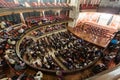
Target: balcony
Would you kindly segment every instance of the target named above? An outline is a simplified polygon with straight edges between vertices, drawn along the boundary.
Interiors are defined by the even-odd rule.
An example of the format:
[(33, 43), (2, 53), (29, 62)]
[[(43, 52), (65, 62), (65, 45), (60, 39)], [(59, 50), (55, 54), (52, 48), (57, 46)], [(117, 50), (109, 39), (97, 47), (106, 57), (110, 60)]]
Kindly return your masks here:
[(89, 9), (97, 9), (98, 8), (98, 4), (93, 4), (95, 5), (89, 4), (80, 4), (80, 10)]

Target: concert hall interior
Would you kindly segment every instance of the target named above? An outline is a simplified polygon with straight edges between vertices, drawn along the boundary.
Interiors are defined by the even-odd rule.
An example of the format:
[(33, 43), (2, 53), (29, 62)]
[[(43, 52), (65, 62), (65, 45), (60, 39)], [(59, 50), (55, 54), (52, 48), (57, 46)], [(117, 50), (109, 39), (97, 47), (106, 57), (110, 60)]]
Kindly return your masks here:
[(120, 80), (120, 22), (120, 0), (0, 0), (0, 80)]

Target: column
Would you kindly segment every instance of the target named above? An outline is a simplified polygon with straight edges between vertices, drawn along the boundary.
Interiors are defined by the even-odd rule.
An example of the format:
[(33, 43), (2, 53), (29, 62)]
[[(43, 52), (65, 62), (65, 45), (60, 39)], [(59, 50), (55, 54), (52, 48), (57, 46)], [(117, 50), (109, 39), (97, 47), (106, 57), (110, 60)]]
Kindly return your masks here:
[(55, 5), (56, 5), (57, 1), (58, 0), (54, 0)]
[(53, 11), (55, 12), (55, 16), (59, 16), (57, 14), (59, 13), (57, 11)]
[(43, 16), (43, 15), (40, 11), (40, 17)]
[(24, 18), (23, 13), (20, 13), (20, 18), (22, 23), (25, 23), (25, 19)]
[(67, 4), (70, 4), (70, 0), (67, 0)]
[(80, 0), (71, 0), (70, 5), (75, 7), (74, 8), (74, 9), (69, 12), (69, 17), (74, 19), (74, 21), (69, 23), (68, 26), (73, 27), (76, 25), (76, 21), (78, 17), (80, 12), (79, 9), (80, 4)]
[(59, 17), (60, 15), (60, 10), (57, 11), (58, 15)]
[(45, 17), (45, 11), (42, 11), (43, 17), (44, 19)]
[(66, 10), (66, 16), (69, 16), (69, 10)]
[(38, 5), (40, 5), (41, 0), (38, 0)]
[(14, 2), (15, 4), (19, 4), (18, 0), (14, 0)]

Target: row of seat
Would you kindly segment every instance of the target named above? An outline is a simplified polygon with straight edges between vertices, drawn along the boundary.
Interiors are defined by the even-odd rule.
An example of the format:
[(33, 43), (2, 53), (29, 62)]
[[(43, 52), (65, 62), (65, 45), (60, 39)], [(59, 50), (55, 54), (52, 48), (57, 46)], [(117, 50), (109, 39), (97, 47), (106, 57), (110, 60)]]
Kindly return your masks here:
[(30, 3), (27, 3), (32, 7), (68, 7), (70, 6), (66, 3), (51, 3), (49, 2), (45, 3), (41, 3), (34, 2)]
[[(85, 47), (84, 43), (87, 44), (89, 44), (83, 40), (79, 39), (78, 39), (68, 32), (67, 31), (65, 32), (61, 32), (44, 37), (41, 38), (36, 41), (36, 42), (30, 38), (24, 38), (24, 39), (20, 46), (20, 54), (22, 58), (25, 57), (27, 58), (23, 59), (30, 65), (34, 67), (46, 69), (46, 71), (49, 70), (53, 69), (54, 70), (62, 70), (62, 69), (58, 67), (61, 67), (65, 70), (67, 69), (70, 70), (82, 69), (83, 68), (86, 66), (90, 65), (92, 63), (101, 56), (101, 55), (102, 54), (97, 52), (103, 51), (102, 50), (100, 47), (100, 49), (98, 47), (94, 46), (91, 48), (89, 46), (91, 45), (87, 45), (88, 47)], [(55, 65), (54, 61), (59, 64), (62, 63), (62, 65)], [(51, 59), (50, 60), (46, 60), (48, 59), (46, 58)], [(89, 50), (90, 52), (88, 55)], [(53, 60), (51, 60), (52, 59), (53, 56)], [(97, 50), (95, 49), (99, 49), (98, 50)], [(96, 52), (94, 51), (99, 51)], [(57, 59), (58, 61), (55, 60)], [(65, 66), (63, 67), (61, 66)], [(49, 62), (50, 61), (52, 62)], [(37, 66), (38, 65), (40, 66)], [(53, 67), (54, 66), (56, 67)], [(54, 68), (51, 68), (52, 67)]]
[(12, 8), (20, 6), (18, 5), (20, 4), (16, 4), (13, 2), (8, 2), (4, 0), (1, 0), (0, 3), (0, 7), (7, 8)]
[(48, 3), (43, 3), (39, 2), (41, 3), (35, 2), (30, 2), (32, 3), (28, 2), (25, 2), (25, 5), (24, 5), (20, 3), (8, 2), (4, 0), (1, 0), (0, 5), (0, 7), (7, 8), (12, 8), (24, 6), (27, 7), (68, 7), (70, 6), (66, 3), (53, 3), (47, 2)]
[(43, 35), (44, 34), (55, 31), (63, 29), (65, 29), (65, 25), (61, 24), (61, 25), (48, 26), (46, 28), (42, 28), (41, 26), (41, 28), (31, 32), (30, 35), (30, 36), (35, 37), (39, 37)]
[(86, 9), (97, 9), (99, 5), (100, 4), (82, 4), (80, 5), (80, 9), (83, 9), (81, 10)]
[(10, 31), (4, 30), (0, 32), (1, 37), (5, 37), (3, 38), (7, 37), (6, 38), (10, 36), (13, 37), (17, 37), (26, 30), (30, 28), (25, 25), (21, 25), (16, 27), (19, 27), (17, 28), (11, 28), (11, 30)]
[(36, 24), (40, 24), (38, 25), (49, 23), (57, 22), (65, 20), (67, 20), (72, 19), (67, 16), (63, 15), (58, 16), (52, 15), (47, 16), (47, 14), (45, 17), (41, 16), (42, 17), (32, 17), (26, 18), (26, 20), (27, 24), (31, 24), (29, 25)]

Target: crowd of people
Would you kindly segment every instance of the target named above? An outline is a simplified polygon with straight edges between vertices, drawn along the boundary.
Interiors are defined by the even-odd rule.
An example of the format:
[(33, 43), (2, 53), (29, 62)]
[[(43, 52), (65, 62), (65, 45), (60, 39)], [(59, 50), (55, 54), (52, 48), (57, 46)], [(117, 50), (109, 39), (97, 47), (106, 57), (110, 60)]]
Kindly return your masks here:
[[(15, 47), (16, 49), (16, 43), (20, 38), (21, 35), (24, 34), (25, 31), (31, 28), (29, 27), (25, 24), (14, 24), (16, 23), (12, 24), (11, 22), (7, 21), (1, 21), (0, 26), (0, 57), (1, 59), (0, 64), (2, 68), (0, 68), (4, 70), (2, 71), (6, 73), (5, 74), (7, 73), (5, 71), (9, 69), (14, 73), (18, 75), (22, 73), (19, 71), (23, 70), (27, 69), (25, 68), (27, 67), (25, 63), (19, 59), (16, 53)], [(0, 77), (1, 79), (1, 75)]]
[(83, 37), (85, 38), (83, 39), (93, 43), (103, 47), (105, 47), (109, 44), (110, 40), (114, 37), (115, 34), (114, 33), (118, 30), (112, 29), (110, 29), (100, 25), (97, 25), (92, 23), (84, 22), (86, 23), (82, 22), (80, 22), (77, 24), (78, 25), (73, 28), (73, 32), (77, 34), (81, 34), (78, 36), (81, 37), (84, 35), (87, 37)]
[(93, 61), (96, 61), (102, 54), (102, 50), (97, 50), (97, 47), (95, 50), (94, 47), (90, 50), (88, 50), (89, 47), (82, 46), (78, 45), (81, 44), (77, 42), (73, 44), (75, 45), (70, 47), (71, 48), (61, 50), (61, 51), (56, 52), (56, 55), (59, 60), (70, 70), (82, 69), (86, 67), (87, 66), (88, 66), (93, 63), (95, 62)]
[(54, 23), (67, 20), (68, 20), (72, 19), (67, 16), (63, 15), (56, 16), (54, 15), (45, 15), (45, 17), (34, 17), (26, 18), (26, 24), (31, 25), (41, 25)]
[(30, 36), (37, 37), (38, 37), (46, 33), (47, 33), (59, 30), (64, 29), (65, 29), (65, 24), (62, 24), (58, 25), (50, 26), (44, 27), (46, 28), (40, 27), (40, 28), (36, 30), (31, 32), (30, 35)]
[[(90, 43), (85, 41), (82, 39), (76, 37), (71, 33), (67, 31), (63, 32), (59, 32), (54, 34), (54, 33), (48, 36), (43, 37), (35, 41), (30, 38), (25, 38), (22, 43), (20, 47), (21, 55), (29, 64), (34, 66), (38, 68), (42, 68), (48, 70), (50, 69), (55, 70), (62, 70), (61, 66), (57, 64), (57, 63), (54, 59), (54, 57), (58, 59), (62, 65), (66, 67), (69, 70), (75, 70), (82, 69), (85, 67), (90, 65), (91, 64), (100, 57), (102, 57), (101, 61), (100, 62), (95, 64), (91, 69), (93, 74), (99, 73), (105, 70), (110, 69), (110, 65), (113, 60), (113, 62), (116, 66), (119, 62), (119, 38), (118, 36), (112, 39), (114, 40), (113, 42), (112, 40), (108, 46), (108, 48), (104, 49), (104, 53), (103, 50), (103, 48), (96, 46)], [(114, 45), (113, 43), (114, 41), (115, 43), (115, 39), (117, 41)], [(50, 54), (48, 53), (51, 53), (56, 56), (53, 56)], [(113, 66), (114, 64), (112, 64), (112, 68)], [(24, 45), (25, 47), (21, 46)], [(35, 58), (34, 59), (34, 60), (31, 59)]]
[(66, 28), (64, 24), (60, 25), (55, 25), (51, 27), (51, 26), (46, 27), (45, 32), (51, 32), (55, 30), (65, 29)]
[(102, 56), (101, 61), (97, 63), (97, 64), (93, 66), (92, 70), (94, 74), (99, 73), (105, 70), (110, 69), (116, 66), (116, 65), (120, 63), (120, 37), (119, 39), (120, 35), (118, 32), (113, 39), (111, 41), (108, 46), (104, 51), (103, 58)]
[[(15, 47), (17, 41), (20, 39), (21, 34), (24, 34), (26, 30), (30, 29), (31, 27), (31, 25), (19, 24), (15, 25), (8, 23), (8, 20), (7, 22), (3, 21), (1, 21), (0, 28), (1, 26), (0, 37), (0, 45), (1, 43), (0, 48), (0, 54), (4, 55), (4, 57), (12, 66), (15, 70), (21, 70), (26, 68), (26, 66), (24, 62), (23, 62), (17, 57), (15, 49), (16, 45)], [(45, 33), (48, 32), (55, 30), (57, 30), (65, 27), (63, 26), (65, 25), (60, 24), (62, 25), (56, 25), (51, 27), (47, 27), (45, 28), (44, 33), (42, 33), (41, 35), (37, 35), (40, 36)], [(52, 59), (52, 57), (50, 56), (46, 59), (45, 60), (51, 61), (49, 62), (53, 62)], [(59, 69), (59, 68), (55, 63), (53, 66)], [(45, 66), (49, 67), (48, 64), (48, 62)], [(39, 31), (40, 33), (40, 30)]]
[[(47, 69), (59, 70), (61, 69), (57, 63), (55, 61), (53, 56), (51, 55), (55, 55), (58, 60), (60, 56), (63, 59), (58, 61), (62, 62), (61, 63), (69, 69), (72, 70), (83, 68), (88, 65), (94, 62), (94, 60), (98, 59), (102, 54), (102, 48), (100, 48), (96, 46), (94, 46), (87, 42), (81, 39), (75, 37), (74, 35), (67, 31), (63, 32), (59, 32), (55, 34), (53, 33), (52, 35), (43, 37), (35, 41), (30, 38), (24, 38), (24, 39), (21, 44), (20, 49), (21, 57), (23, 57), (28, 63), (29, 61), (29, 65), (32, 65), (36, 67), (39, 67)], [(51, 53), (53, 54), (50, 54)]]
[[(22, 24), (22, 25), (15, 27), (10, 27), (12, 26), (8, 24), (10, 23), (5, 23), (3, 20), (0, 25), (2, 30), (0, 32), (0, 55), (2, 55), (0, 62), (1, 63), (0, 65), (4, 65), (5, 67), (10, 66), (12, 66), (16, 72), (21, 70), (25, 70), (27, 67), (26, 63), (38, 69), (53, 70), (57, 71), (61, 70), (65, 70), (57, 63), (56, 58), (62, 65), (63, 66), (69, 70), (69, 71), (74, 70), (82, 69), (90, 65), (96, 61), (98, 60), (98, 58), (102, 57), (101, 62), (94, 65), (93, 64), (92, 72), (95, 74), (103, 71), (107, 69), (110, 69), (111, 62), (114, 62), (115, 65), (119, 64), (120, 60), (120, 38), (119, 40), (120, 35), (118, 33), (112, 40), (108, 46), (103, 53), (103, 48), (99, 47), (88, 42), (75, 36), (70, 32), (69, 31), (61, 32), (54, 33), (53, 31), (56, 30), (65, 29), (65, 24), (56, 25), (52, 26), (48, 26), (45, 28), (40, 27), (40, 28), (34, 31), (33, 30), (29, 36), (33, 36), (35, 39), (35, 36), (39, 36), (38, 37), (48, 32), (52, 32), (52, 34), (48, 36), (47, 34), (45, 37), (38, 38), (36, 41), (34, 40), (30, 37), (25, 37), (20, 45), (20, 54), (24, 61), (21, 61), (16, 54), (15, 47), (17, 41), (20, 40), (20, 35), (25, 33), (25, 31), (31, 28), (31, 27)], [(10, 64), (7, 63), (9, 62)]]

